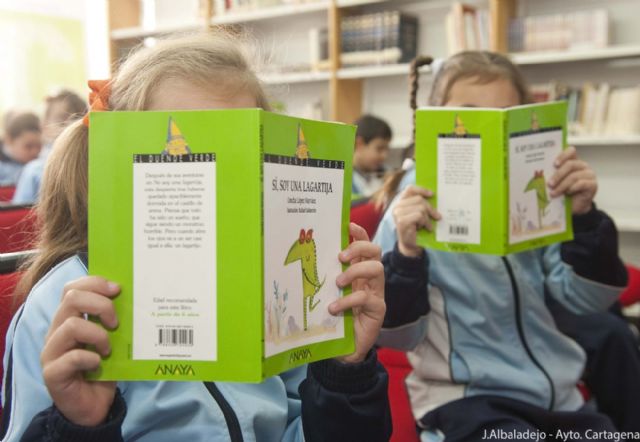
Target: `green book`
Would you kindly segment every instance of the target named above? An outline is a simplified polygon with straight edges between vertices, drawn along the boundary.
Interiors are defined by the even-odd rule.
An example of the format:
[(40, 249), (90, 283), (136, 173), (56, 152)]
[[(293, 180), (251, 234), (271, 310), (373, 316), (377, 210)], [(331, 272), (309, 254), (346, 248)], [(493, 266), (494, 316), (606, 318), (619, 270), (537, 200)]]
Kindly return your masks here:
[(103, 380), (194, 380), (255, 382), (309, 362), (354, 352), (353, 324), (350, 315), (332, 316), (326, 307), (345, 293), (334, 282), (343, 267), (336, 256), (347, 245), (355, 127), (348, 125), (300, 119), (254, 109), (156, 112), (100, 112), (91, 114), (89, 141), (89, 273), (105, 277), (122, 285), (121, 294), (114, 300), (120, 326), (110, 334), (112, 353), (90, 377)]
[(418, 234), (418, 243), (428, 248), (446, 251), (505, 255), (572, 239), (571, 208), (570, 199), (564, 196), (551, 198), (547, 182), (555, 172), (554, 161), (566, 146), (566, 101), (517, 106), (505, 109), (435, 107), (418, 109), (416, 117), (416, 180), (418, 185), (432, 190), (435, 194), (430, 201), (442, 216), (442, 220), (434, 224), (434, 231), (421, 230)]

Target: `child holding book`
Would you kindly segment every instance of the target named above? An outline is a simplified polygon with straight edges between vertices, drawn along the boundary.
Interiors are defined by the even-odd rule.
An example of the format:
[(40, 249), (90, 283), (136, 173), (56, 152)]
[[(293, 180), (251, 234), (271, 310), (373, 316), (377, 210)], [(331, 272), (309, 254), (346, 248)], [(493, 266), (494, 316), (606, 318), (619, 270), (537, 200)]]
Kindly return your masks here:
[[(574, 148), (568, 148), (555, 161), (556, 172), (547, 183), (552, 197), (571, 195), (575, 239), (569, 242), (501, 257), (425, 250), (415, 242), (418, 229), (432, 229), (432, 221), (443, 217), (428, 203), (434, 192), (415, 186), (415, 168), (390, 180), (380, 200), (389, 201), (398, 188), (405, 188), (394, 200), (379, 227), (375, 241), (382, 246), (385, 270), (387, 311), (379, 345), (407, 350), (413, 370), (406, 381), (414, 414), (423, 440), (472, 441), (493, 438), (561, 440), (558, 431), (573, 431), (574, 440), (606, 440), (608, 436), (598, 431), (616, 431), (608, 417), (585, 408), (576, 384), (583, 372), (585, 355), (576, 343), (559, 332), (545, 303), (545, 293), (576, 314), (604, 311), (615, 300), (626, 284), (626, 271), (617, 254), (617, 233), (611, 218), (594, 207), (593, 200), (597, 187), (595, 173), (578, 157)], [(429, 101), (430, 105), (505, 108), (530, 102), (526, 84), (517, 68), (504, 56), (486, 52), (463, 52), (448, 59), (436, 75)], [(418, 67), (432, 60), (419, 58), (412, 65), (412, 106), (415, 110)]]
[(382, 186), (385, 163), (388, 154), (392, 133), (391, 129), (386, 121), (371, 115), (363, 115), (354, 123), (357, 127), (353, 161), (353, 177), (352, 192), (353, 196), (370, 197)]
[(39, 155), (42, 145), (41, 137), (42, 133), (39, 118), (34, 114), (30, 112), (12, 112), (5, 120), (5, 135), (0, 146), (0, 186), (12, 186), (16, 184), (26, 163), (34, 159)]
[[(118, 320), (111, 299), (118, 295), (119, 285), (98, 276), (88, 276), (83, 252), (87, 251), (87, 175), (88, 121), (71, 124), (57, 140), (46, 168), (38, 211), (42, 222), (37, 255), (29, 266), (18, 288), (19, 301), (24, 301), (8, 331), (3, 398), (3, 441), (29, 440), (74, 441), (146, 440), (155, 442), (183, 440), (198, 441), (285, 440), (387, 440), (390, 434), (386, 375), (371, 348), (379, 332), (385, 309), (383, 298), (383, 271), (378, 247), (370, 243), (362, 228), (352, 224), (349, 230), (355, 240), (338, 258), (351, 266), (335, 282), (341, 287), (352, 285), (353, 293), (328, 306), (331, 315), (353, 308), (356, 350), (352, 355), (313, 363), (268, 379), (259, 384), (194, 382), (92, 382), (85, 379), (82, 372), (99, 368), (101, 357), (110, 353), (110, 344), (105, 328), (117, 328)], [(109, 84), (93, 83), (92, 110), (116, 111), (131, 110), (176, 110), (269, 107), (264, 93), (234, 37), (218, 32), (162, 41), (129, 57)], [(101, 324), (83, 319), (88, 314), (98, 319)]]

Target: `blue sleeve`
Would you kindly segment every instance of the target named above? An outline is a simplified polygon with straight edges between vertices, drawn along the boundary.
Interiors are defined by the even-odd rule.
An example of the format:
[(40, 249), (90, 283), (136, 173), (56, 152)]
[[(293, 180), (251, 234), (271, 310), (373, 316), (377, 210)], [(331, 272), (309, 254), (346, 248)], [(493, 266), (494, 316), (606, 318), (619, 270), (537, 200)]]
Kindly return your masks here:
[(616, 228), (612, 220), (603, 212), (593, 208), (589, 213), (573, 217), (574, 231), (574, 239), (561, 245), (555, 245), (544, 249), (543, 255), (546, 277), (545, 285), (548, 293), (575, 314), (582, 314), (596, 312), (605, 310), (617, 299), (627, 283), (626, 269), (618, 254), (618, 237)]

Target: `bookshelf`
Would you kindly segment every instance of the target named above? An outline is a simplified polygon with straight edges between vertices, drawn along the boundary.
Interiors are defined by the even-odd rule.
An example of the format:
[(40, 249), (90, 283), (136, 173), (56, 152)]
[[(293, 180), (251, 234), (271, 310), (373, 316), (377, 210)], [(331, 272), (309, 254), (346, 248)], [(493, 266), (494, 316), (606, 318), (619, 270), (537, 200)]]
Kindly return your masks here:
[[(205, 1), (204, 15), (180, 25), (166, 26), (151, 30), (142, 28), (140, 0), (109, 0), (112, 63), (129, 47), (146, 38), (160, 36), (174, 32), (206, 30), (218, 25), (244, 26), (248, 29), (268, 54), (272, 52), (277, 63), (295, 67), (259, 74), (270, 94), (292, 114), (305, 116), (310, 103), (321, 103), (323, 118), (351, 123), (364, 112), (371, 112), (389, 121), (394, 133), (392, 157), (398, 157), (401, 149), (410, 142), (411, 114), (408, 104), (407, 63), (358, 67), (341, 66), (340, 53), (341, 21), (343, 17), (389, 10), (397, 10), (418, 17), (419, 27), (418, 53), (446, 58), (447, 50), (445, 20), (454, 0), (308, 0), (297, 3), (293, 0), (284, 4), (221, 14), (215, 11), (216, 0)], [(553, 80), (573, 86), (579, 86), (588, 81), (627, 87), (637, 85), (637, 73), (640, 66), (640, 30), (635, 19), (640, 13), (640, 3), (636, 0), (615, 0), (608, 2), (589, 0), (467, 0), (463, 2), (487, 10), (489, 14), (489, 42), (492, 50), (507, 52), (509, 40), (508, 24), (512, 18), (571, 12), (578, 10), (604, 8), (609, 12), (611, 32), (610, 45), (601, 48), (519, 53), (510, 54), (515, 63), (519, 64), (531, 84), (539, 84)], [(640, 160), (640, 134), (634, 135), (586, 135), (569, 137), (569, 143), (578, 147), (580, 155), (595, 169), (599, 177), (598, 205), (613, 216), (621, 232), (620, 241), (623, 257), (640, 266), (640, 200), (627, 198), (633, 189), (640, 189), (640, 175), (637, 171)], [(301, 62), (309, 60), (309, 28), (324, 27), (328, 28), (329, 58), (326, 70), (300, 69)], [(421, 74), (419, 100), (424, 105), (431, 80), (427, 67)]]

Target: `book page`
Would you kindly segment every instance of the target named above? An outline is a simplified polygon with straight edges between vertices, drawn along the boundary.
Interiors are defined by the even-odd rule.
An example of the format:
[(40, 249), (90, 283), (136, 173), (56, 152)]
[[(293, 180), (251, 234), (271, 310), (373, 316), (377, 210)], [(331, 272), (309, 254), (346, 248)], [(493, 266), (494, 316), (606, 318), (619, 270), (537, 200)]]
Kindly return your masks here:
[(561, 127), (554, 128), (542, 128), (524, 132), (510, 134), (509, 148), (509, 243), (512, 244), (566, 231), (565, 196), (553, 198), (550, 197), (547, 181), (552, 177), (556, 170), (553, 163), (562, 150), (563, 132)]
[(480, 136), (469, 134), (459, 136), (452, 134), (440, 134), (438, 138), (437, 155), (437, 208), (443, 219), (436, 224), (436, 240), (440, 242), (450, 242), (474, 244), (481, 244), (481, 157), (482, 145)]
[(196, 154), (189, 153), (180, 155), (152, 154), (133, 155), (133, 172), (133, 359), (175, 359), (215, 361), (217, 356), (216, 276), (216, 163), (214, 153)]
[(344, 161), (309, 159), (264, 154), (264, 306), (265, 323), (264, 355), (268, 357), (301, 346), (344, 337), (344, 317), (329, 314), (328, 305), (343, 295), (334, 281), (343, 270), (337, 256), (341, 248), (341, 228), (343, 195)]

